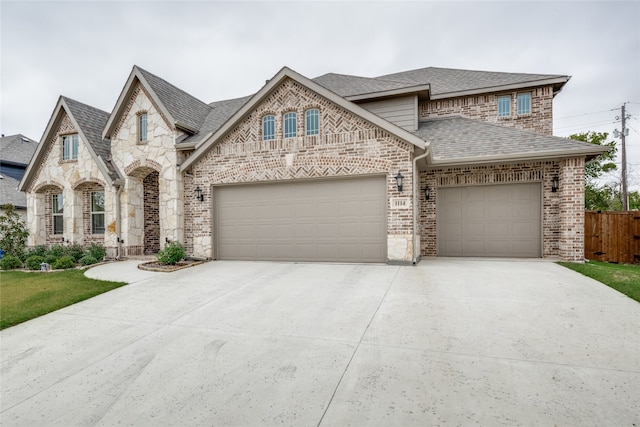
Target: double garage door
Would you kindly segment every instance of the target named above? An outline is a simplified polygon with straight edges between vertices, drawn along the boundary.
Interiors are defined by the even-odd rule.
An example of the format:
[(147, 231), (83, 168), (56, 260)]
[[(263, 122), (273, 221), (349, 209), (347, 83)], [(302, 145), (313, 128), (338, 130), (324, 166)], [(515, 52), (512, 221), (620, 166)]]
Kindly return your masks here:
[(541, 183), (536, 183), (519, 184), (489, 185), (483, 186), (439, 188), (438, 193), (436, 222), (437, 232), (437, 252), (439, 256), (509, 257), (541, 257)]
[(243, 260), (373, 262), (386, 262), (386, 183), (384, 177), (366, 177), (362, 178), (336, 179), (270, 184), (220, 186), (214, 189), (215, 210), (214, 235), (215, 255), (216, 259)]

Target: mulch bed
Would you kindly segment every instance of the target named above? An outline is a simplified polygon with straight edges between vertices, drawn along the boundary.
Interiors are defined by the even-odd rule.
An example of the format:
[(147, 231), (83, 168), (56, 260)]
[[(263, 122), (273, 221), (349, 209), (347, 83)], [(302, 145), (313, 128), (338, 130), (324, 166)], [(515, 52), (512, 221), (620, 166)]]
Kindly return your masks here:
[(190, 267), (204, 263), (206, 261), (200, 260), (183, 260), (174, 265), (170, 265), (162, 264), (156, 261), (142, 263), (138, 265), (138, 269), (149, 271), (162, 272), (171, 272)]

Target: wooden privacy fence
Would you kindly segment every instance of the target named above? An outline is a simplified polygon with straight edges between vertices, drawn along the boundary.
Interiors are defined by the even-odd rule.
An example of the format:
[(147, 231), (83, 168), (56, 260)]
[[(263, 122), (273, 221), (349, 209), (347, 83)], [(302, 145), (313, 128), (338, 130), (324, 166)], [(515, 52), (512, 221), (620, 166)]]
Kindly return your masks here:
[(592, 260), (621, 263), (640, 263), (640, 211), (617, 212), (585, 211), (585, 258)]

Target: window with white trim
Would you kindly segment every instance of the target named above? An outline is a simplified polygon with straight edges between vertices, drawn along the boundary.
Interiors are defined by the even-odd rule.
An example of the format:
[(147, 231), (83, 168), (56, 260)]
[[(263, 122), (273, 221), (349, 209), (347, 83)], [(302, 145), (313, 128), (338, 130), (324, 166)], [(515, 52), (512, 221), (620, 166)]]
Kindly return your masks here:
[(53, 234), (63, 234), (64, 229), (63, 220), (63, 194), (52, 194), (52, 212)]
[(296, 136), (297, 122), (297, 114), (294, 112), (289, 112), (284, 115), (284, 138), (290, 138)]
[(525, 115), (531, 113), (531, 93), (521, 93), (517, 95), (517, 115)]
[(314, 135), (319, 135), (319, 109), (308, 109), (305, 114), (305, 131), (307, 136)]
[(499, 96), (498, 99), (498, 117), (509, 117), (511, 114), (511, 98), (510, 94), (505, 96)]
[(271, 140), (275, 139), (275, 116), (271, 115), (263, 116), (262, 124), (263, 128), (263, 140)]
[(95, 192), (91, 192), (91, 230), (92, 234), (105, 234), (105, 195), (103, 191), (97, 191)]
[(138, 141), (141, 142), (146, 142), (148, 139), (148, 118), (147, 113), (140, 113), (138, 116)]
[(67, 135), (63, 136), (63, 160), (77, 160), (78, 156), (78, 137), (77, 133), (72, 135)]

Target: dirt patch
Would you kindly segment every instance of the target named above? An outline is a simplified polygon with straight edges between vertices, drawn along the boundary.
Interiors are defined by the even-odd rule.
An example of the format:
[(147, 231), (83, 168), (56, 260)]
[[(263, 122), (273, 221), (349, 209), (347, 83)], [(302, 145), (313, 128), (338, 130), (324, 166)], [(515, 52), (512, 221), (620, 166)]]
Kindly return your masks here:
[(149, 271), (162, 272), (171, 272), (190, 267), (204, 263), (206, 261), (198, 260), (183, 260), (174, 265), (169, 265), (160, 263), (156, 261), (145, 262), (138, 265), (138, 269)]

